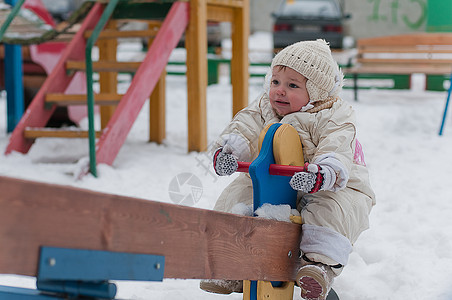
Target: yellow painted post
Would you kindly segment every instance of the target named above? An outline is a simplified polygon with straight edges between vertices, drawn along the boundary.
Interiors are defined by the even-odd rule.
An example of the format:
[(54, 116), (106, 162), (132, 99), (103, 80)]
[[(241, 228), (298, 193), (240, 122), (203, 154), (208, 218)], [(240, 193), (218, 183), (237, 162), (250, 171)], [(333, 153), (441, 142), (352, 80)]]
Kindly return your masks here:
[(187, 66), (187, 90), (188, 112), (188, 151), (205, 151), (207, 147), (207, 118), (206, 114), (207, 74), (207, 0), (190, 0), (190, 19), (186, 34)]
[(249, 23), (249, 0), (242, 0), (242, 6), (234, 8), (234, 19), (232, 25), (232, 36), (231, 34), (232, 46), (231, 73), (231, 81), (233, 92), (233, 115), (234, 115), (243, 108), (247, 106), (248, 102), (249, 65), (248, 54)]
[[(156, 85), (150, 97), (149, 110), (149, 142), (155, 142), (161, 144), (166, 136), (166, 118), (165, 114), (166, 82), (166, 71), (164, 70), (161, 75), (159, 80)], [(148, 21), (148, 29), (155, 29), (156, 25), (155, 21)], [(148, 40), (148, 46), (150, 47), (154, 39), (153, 37)], [(158, 27), (161, 25), (158, 23)]]
[[(116, 61), (117, 45), (117, 39), (101, 39), (98, 41), (99, 55), (99, 61)], [(117, 94), (117, 72), (99, 72), (100, 93), (106, 93)], [(107, 106), (100, 106), (101, 128), (104, 129), (108, 123), (115, 110), (116, 105), (111, 105)], [(109, 29), (116, 29), (116, 20), (110, 20), (105, 27)]]
[[(257, 281), (257, 289), (256, 300), (292, 300), (294, 291), (294, 282), (283, 282), (281, 287), (273, 287), (271, 282), (265, 281)], [(243, 287), (243, 300), (250, 300), (250, 290), (251, 284), (249, 280), (244, 280)]]
[(162, 143), (166, 135), (165, 124), (166, 119), (165, 116), (165, 107), (166, 75), (166, 71), (163, 71), (159, 80), (152, 93), (150, 98), (149, 113), (150, 118), (149, 131), (149, 141), (152, 142)]
[(207, 89), (207, 4), (206, 0), (190, 0), (190, 21), (187, 27), (185, 44), (187, 49), (187, 90), (188, 112), (188, 151), (205, 151), (207, 147), (207, 111), (206, 107)]

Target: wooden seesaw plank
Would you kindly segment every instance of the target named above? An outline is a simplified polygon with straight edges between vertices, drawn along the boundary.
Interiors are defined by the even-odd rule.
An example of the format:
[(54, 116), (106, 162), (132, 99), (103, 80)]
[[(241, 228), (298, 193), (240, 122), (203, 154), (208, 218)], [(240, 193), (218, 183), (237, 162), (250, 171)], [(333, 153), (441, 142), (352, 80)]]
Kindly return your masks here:
[(0, 274), (12, 274), (37, 276), (39, 246), (48, 246), (162, 255), (166, 256), (164, 278), (175, 278), (198, 279), (210, 278), (294, 281), (297, 264), (301, 227), (294, 224), (236, 215), (189, 207), (96, 192), (72, 187), (49, 184), (4, 177), (0, 177)]

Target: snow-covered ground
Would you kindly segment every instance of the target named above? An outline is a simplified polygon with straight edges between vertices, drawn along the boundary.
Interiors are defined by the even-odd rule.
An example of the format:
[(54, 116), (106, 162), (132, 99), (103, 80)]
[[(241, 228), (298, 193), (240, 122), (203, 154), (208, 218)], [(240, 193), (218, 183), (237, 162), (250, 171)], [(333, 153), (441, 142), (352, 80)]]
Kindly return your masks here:
[[(448, 117), (443, 137), (437, 136), (447, 93), (423, 91), (423, 75), (414, 76), (412, 90), (360, 90), (359, 101), (354, 103), (352, 90), (343, 90), (342, 97), (351, 102), (357, 112), (359, 137), (371, 175), (371, 181), (377, 196), (377, 204), (371, 213), (371, 228), (364, 233), (355, 245), (348, 265), (341, 276), (335, 281), (334, 287), (342, 300), (385, 299), (452, 299), (452, 287), (450, 283), (452, 276), (452, 172), (452, 114)], [(100, 165), (98, 179), (88, 175), (77, 181), (73, 175), (78, 169), (77, 160), (88, 155), (88, 142), (80, 140), (38, 140), (27, 155), (15, 153), (7, 156), (3, 154), (9, 138), (6, 132), (6, 102), (4, 93), (0, 98), (0, 175), (73, 186), (105, 192), (171, 203), (177, 202), (170, 192), (176, 191), (171, 183), (181, 173), (191, 173), (201, 181), (202, 191), (194, 206), (211, 210), (222, 189), (234, 178), (219, 178), (213, 175), (210, 165), (211, 160), (206, 153), (187, 153), (187, 118), (186, 81), (185, 77), (167, 76), (167, 137), (163, 144), (148, 143), (148, 104), (145, 105), (128, 138), (112, 166)], [(240, 294), (224, 296), (205, 293), (198, 289), (199, 280), (165, 280), (157, 283), (139, 282), (119, 282), (117, 297), (123, 299), (242, 299)], [(227, 76), (223, 75), (219, 84), (209, 86), (207, 94), (208, 108), (208, 141), (212, 142), (231, 119), (231, 87)], [(0, 274), (0, 284), (30, 287), (34, 287), (34, 279)], [(250, 100), (254, 99), (261, 91), (262, 79), (252, 79), (249, 89)], [(267, 35), (254, 35), (254, 45), (268, 45)], [(301, 299), (297, 288), (293, 299)]]

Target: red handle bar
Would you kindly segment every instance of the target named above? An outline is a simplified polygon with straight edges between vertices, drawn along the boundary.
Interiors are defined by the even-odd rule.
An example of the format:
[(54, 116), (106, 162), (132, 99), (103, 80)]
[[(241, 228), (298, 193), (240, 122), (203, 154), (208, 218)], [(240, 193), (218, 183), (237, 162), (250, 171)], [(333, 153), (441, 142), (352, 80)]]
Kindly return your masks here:
[[(305, 171), (305, 168), (302, 166), (279, 165), (277, 164), (270, 164), (269, 169), (269, 174), (272, 175), (288, 176), (292, 176), (296, 173)], [(250, 162), (238, 162), (238, 167), (237, 172), (248, 172), (249, 170)]]

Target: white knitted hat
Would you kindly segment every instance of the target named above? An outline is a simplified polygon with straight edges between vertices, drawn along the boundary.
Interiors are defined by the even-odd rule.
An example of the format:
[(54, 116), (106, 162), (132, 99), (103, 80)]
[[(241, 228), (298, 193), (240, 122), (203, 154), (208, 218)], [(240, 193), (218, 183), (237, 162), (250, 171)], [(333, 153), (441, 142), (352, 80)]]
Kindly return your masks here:
[(325, 100), (329, 97), (333, 97), (338, 95), (343, 85), (343, 75), (332, 56), (330, 48), (326, 41), (318, 38), (316, 41), (301, 41), (286, 47), (277, 54), (274, 58), (271, 65), (271, 70), (276, 66), (286, 66), (296, 71), (307, 78), (306, 86), (310, 99), (310, 103)]

